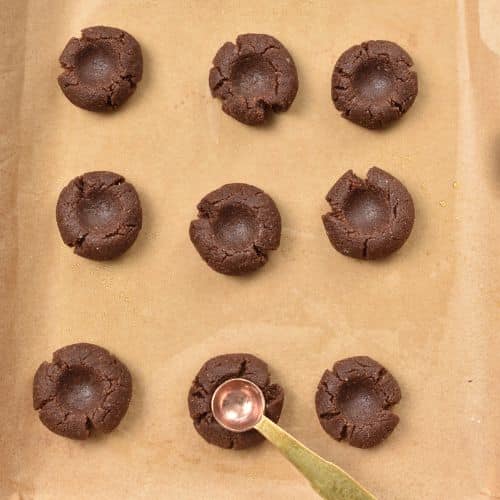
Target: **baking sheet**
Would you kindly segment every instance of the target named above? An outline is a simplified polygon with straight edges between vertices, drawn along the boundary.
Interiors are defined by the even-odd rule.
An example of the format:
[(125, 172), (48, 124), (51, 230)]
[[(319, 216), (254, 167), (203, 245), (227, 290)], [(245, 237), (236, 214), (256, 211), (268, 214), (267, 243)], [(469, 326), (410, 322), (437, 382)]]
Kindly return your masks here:
[[(204, 1), (0, 0), (0, 185), (1, 369), (0, 497), (9, 499), (112, 498), (295, 499), (316, 498), (307, 484), (270, 445), (236, 453), (207, 445), (193, 430), (186, 406), (186, 395), (192, 378), (206, 358), (225, 352), (251, 352), (263, 358), (287, 393), (281, 425), (316, 451), (345, 468), (382, 499), (499, 498), (500, 407), (499, 390), (499, 258), (500, 139), (498, 82), (500, 75), (500, 4), (496, 1), (255, 1), (250, 2)], [(109, 349), (127, 364), (134, 377), (134, 396), (128, 413), (115, 433), (85, 442), (68, 441), (45, 430), (32, 409), (31, 384), (35, 368), (60, 346), (79, 341), (95, 342)], [(413, 194), (417, 214), (413, 233), (403, 249), (384, 262), (362, 262), (343, 257), (330, 247), (319, 216), (329, 208), (323, 198), (335, 180), (350, 167), (361, 175), (375, 164), (399, 177)], [(283, 218), (282, 244), (262, 271), (245, 278), (224, 277), (207, 269), (188, 240), (188, 226), (200, 197), (225, 182), (254, 183), (275, 198)], [(264, 128), (244, 127), (221, 112), (220, 103), (210, 97), (207, 80), (210, 61), (220, 45), (244, 32), (270, 33), (280, 39), (292, 53), (299, 71), (300, 91), (291, 109)], [(60, 241), (53, 212), (59, 191), (74, 176), (93, 169), (110, 169), (122, 174), (137, 187), (144, 207), (144, 227), (134, 247), (120, 260), (103, 264), (78, 258)], [(330, 76), (334, 62), (344, 49), (365, 39), (393, 39), (411, 52), (419, 75), (420, 93), (412, 109), (397, 125), (384, 132), (367, 131), (340, 118), (330, 101)], [(314, 391), (323, 371), (339, 358), (367, 353), (390, 369), (402, 385), (403, 399), (396, 409), (402, 421), (389, 440), (372, 450), (358, 450), (332, 440), (322, 430), (314, 413)], [(57, 88), (58, 57), (67, 40), (84, 27), (100, 24), (118, 26), (132, 33), (143, 45), (145, 77), (124, 109), (112, 115), (92, 114), (72, 106)]]

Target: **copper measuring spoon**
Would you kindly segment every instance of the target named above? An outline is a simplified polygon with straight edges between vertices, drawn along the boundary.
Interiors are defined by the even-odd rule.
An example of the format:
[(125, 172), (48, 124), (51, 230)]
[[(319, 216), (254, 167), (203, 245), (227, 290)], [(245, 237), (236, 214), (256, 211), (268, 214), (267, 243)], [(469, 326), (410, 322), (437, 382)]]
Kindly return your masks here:
[(264, 415), (265, 405), (264, 395), (258, 386), (248, 380), (240, 378), (235, 378), (222, 383), (214, 392), (211, 402), (211, 408), (215, 419), (220, 425), (230, 431), (237, 432), (244, 432), (254, 428), (261, 433), (265, 438), (278, 448), (281, 453), (307, 478), (315, 491), (324, 498), (330, 500), (375, 500), (375, 497), (366, 490), (343, 470), (334, 464), (325, 460), (302, 444), (280, 427)]

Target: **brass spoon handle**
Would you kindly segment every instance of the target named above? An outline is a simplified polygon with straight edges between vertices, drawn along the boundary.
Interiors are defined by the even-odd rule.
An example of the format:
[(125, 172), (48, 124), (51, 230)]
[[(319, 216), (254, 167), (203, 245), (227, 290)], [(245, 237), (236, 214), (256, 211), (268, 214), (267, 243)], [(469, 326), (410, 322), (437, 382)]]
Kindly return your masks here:
[(336, 465), (325, 460), (302, 444), (280, 427), (264, 416), (254, 427), (268, 440), (277, 447), (280, 451), (309, 481), (314, 490), (325, 499), (332, 500), (376, 500), (373, 496), (351, 477)]

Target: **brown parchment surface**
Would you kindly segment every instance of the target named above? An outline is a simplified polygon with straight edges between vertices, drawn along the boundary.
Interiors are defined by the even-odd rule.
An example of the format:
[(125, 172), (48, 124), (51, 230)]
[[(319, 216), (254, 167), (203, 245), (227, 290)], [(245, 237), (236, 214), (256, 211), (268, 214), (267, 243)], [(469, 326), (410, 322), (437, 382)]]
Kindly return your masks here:
[[(0, 352), (0, 498), (12, 499), (196, 499), (315, 499), (307, 483), (269, 444), (238, 453), (209, 446), (193, 430), (186, 406), (186, 395), (193, 376), (205, 360), (218, 353), (247, 351), (264, 358), (287, 393), (281, 424), (310, 447), (349, 471), (382, 499), (467, 499), (500, 498), (499, 294), (500, 102), (500, 3), (496, 1), (236, 1), (0, 0)], [(128, 414), (114, 433), (82, 443), (64, 439), (44, 429), (32, 408), (31, 387), (34, 371), (56, 348), (78, 341), (95, 342), (111, 350), (129, 366), (134, 378), (134, 395)], [(335, 180), (350, 167), (361, 176), (374, 164), (402, 179), (414, 197), (417, 219), (410, 240), (396, 255), (382, 262), (362, 262), (344, 257), (331, 249), (319, 218), (328, 208), (323, 198)], [(262, 271), (245, 278), (224, 277), (208, 269), (189, 242), (188, 226), (202, 195), (226, 182), (254, 183), (274, 197), (283, 217), (282, 245)], [(266, 128), (247, 128), (225, 115), (209, 93), (207, 80), (211, 59), (220, 45), (244, 32), (272, 33), (293, 53), (301, 87), (292, 108)], [(100, 263), (80, 259), (62, 244), (55, 222), (54, 208), (60, 189), (74, 176), (98, 168), (119, 172), (136, 185), (144, 207), (144, 227), (133, 249), (116, 262)], [(372, 450), (358, 450), (328, 438), (318, 423), (312, 398), (323, 370), (345, 356), (367, 354), (387, 366), (401, 383), (403, 398), (396, 410), (402, 421), (388, 441)], [(345, 48), (367, 39), (388, 39), (400, 43), (414, 58), (421, 89), (412, 110), (398, 123), (382, 133), (362, 129), (339, 117), (330, 100), (330, 77), (334, 62)], [(108, 115), (88, 113), (71, 105), (57, 88), (58, 56), (68, 39), (84, 27), (98, 24), (120, 27), (132, 33), (143, 45), (145, 73), (136, 93), (121, 111)]]

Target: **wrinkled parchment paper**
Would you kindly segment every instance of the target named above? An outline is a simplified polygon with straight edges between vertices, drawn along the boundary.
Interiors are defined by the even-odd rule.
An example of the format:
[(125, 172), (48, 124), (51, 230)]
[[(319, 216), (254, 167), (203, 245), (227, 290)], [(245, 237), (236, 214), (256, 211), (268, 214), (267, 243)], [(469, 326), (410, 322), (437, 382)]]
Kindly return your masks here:
[[(473, 1), (240, 1), (0, 0), (0, 173), (1, 373), (0, 497), (10, 499), (94, 498), (315, 499), (305, 480), (268, 444), (239, 453), (208, 446), (192, 429), (185, 398), (192, 378), (205, 360), (219, 353), (241, 351), (257, 354), (269, 363), (274, 377), (287, 391), (281, 424), (314, 450), (348, 470), (378, 496), (387, 499), (479, 499), (500, 497), (499, 301), (500, 95), (500, 3), (495, 0)], [(47, 432), (32, 409), (31, 388), (33, 372), (56, 348), (78, 341), (95, 342), (111, 350), (129, 366), (134, 378), (134, 395), (128, 414), (114, 433), (80, 443)], [(323, 198), (335, 180), (350, 167), (361, 176), (374, 164), (401, 178), (415, 198), (417, 217), (413, 233), (403, 249), (384, 262), (361, 262), (341, 256), (330, 247), (319, 216), (329, 209)], [(282, 245), (262, 271), (243, 279), (213, 273), (200, 259), (187, 237), (188, 226), (200, 197), (224, 183), (236, 181), (254, 183), (275, 198), (283, 218)], [(301, 90), (290, 110), (262, 129), (243, 126), (221, 112), (220, 103), (210, 98), (207, 80), (211, 59), (220, 45), (244, 32), (270, 33), (283, 42), (297, 61)], [(144, 228), (133, 248), (117, 262), (97, 263), (77, 257), (61, 243), (53, 214), (59, 191), (72, 177), (95, 168), (120, 172), (137, 187), (144, 207)], [(403, 399), (396, 409), (402, 421), (389, 440), (372, 450), (359, 450), (331, 440), (319, 426), (312, 401), (321, 372), (339, 358), (368, 354), (389, 368), (402, 385)], [(421, 90), (413, 108), (398, 124), (383, 132), (367, 131), (340, 118), (330, 101), (330, 74), (340, 52), (360, 41), (380, 38), (399, 42), (414, 58)], [(72, 106), (57, 88), (58, 56), (68, 39), (84, 27), (100, 24), (118, 26), (132, 33), (143, 44), (145, 77), (126, 106), (114, 115), (92, 114)]]

